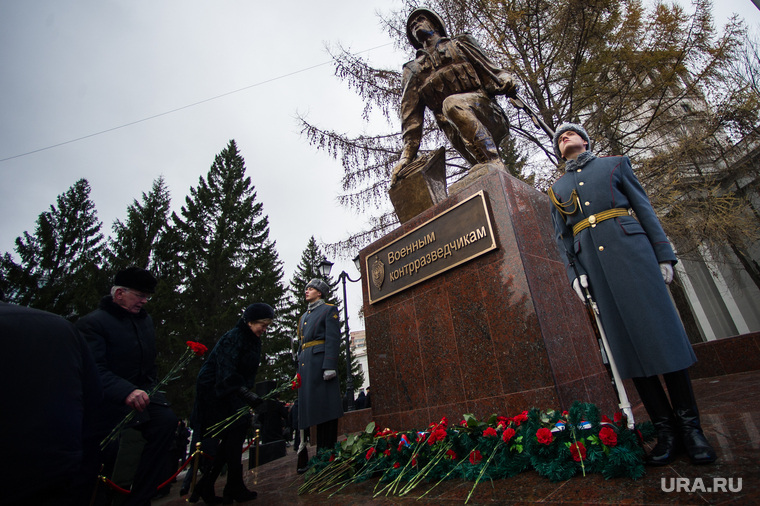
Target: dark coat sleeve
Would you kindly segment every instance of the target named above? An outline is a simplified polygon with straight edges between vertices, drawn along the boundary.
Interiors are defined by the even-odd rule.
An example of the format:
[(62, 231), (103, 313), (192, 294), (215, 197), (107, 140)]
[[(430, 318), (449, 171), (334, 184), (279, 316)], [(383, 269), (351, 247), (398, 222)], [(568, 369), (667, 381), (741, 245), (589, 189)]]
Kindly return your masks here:
[(338, 309), (336, 306), (331, 306), (325, 321), (325, 349), (323, 366), (323, 370), (336, 370), (338, 365), (338, 357), (340, 346), (340, 323)]
[(108, 401), (121, 404), (131, 392), (138, 388), (138, 386), (112, 371), (108, 364), (108, 332), (103, 317), (96, 312), (86, 316), (77, 321), (76, 325), (82, 335), (85, 339), (90, 349), (101, 380), (105, 397)]
[(623, 162), (620, 166), (621, 182), (622, 191), (627, 198), (628, 203), (635, 213), (650, 242), (659, 263), (667, 262), (676, 263), (677, 258), (645, 191), (633, 172), (629, 157), (623, 157)]

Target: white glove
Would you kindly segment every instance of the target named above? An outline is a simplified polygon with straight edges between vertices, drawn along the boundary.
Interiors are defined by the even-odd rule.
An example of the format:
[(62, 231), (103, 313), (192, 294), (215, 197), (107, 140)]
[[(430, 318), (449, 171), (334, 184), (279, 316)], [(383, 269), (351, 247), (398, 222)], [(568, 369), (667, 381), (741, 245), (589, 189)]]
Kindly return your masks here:
[(325, 381), (329, 381), (337, 376), (337, 374), (336, 370), (324, 370), (323, 374), (323, 378)]
[(585, 294), (581, 288), (588, 288), (588, 279), (587, 275), (583, 274), (578, 277), (574, 279), (572, 286), (575, 291), (582, 302), (586, 303), (586, 298)]
[(662, 275), (665, 283), (669, 285), (672, 281), (674, 276), (674, 272), (671, 262), (663, 262), (659, 264)]

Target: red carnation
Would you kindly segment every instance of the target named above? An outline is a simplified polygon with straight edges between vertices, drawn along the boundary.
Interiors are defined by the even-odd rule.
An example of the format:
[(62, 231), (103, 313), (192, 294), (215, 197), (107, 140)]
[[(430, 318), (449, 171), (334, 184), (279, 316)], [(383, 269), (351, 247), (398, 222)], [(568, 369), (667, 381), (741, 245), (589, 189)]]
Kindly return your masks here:
[(616, 412), (614, 415), (614, 422), (616, 423), (620, 423), (623, 419), (623, 413), (621, 412)]
[(445, 439), (447, 435), (446, 429), (439, 427), (432, 432), (429, 437), (427, 441), (430, 446), (437, 442)]
[(601, 442), (607, 446), (615, 446), (617, 443), (617, 435), (615, 431), (611, 428), (605, 426), (600, 430), (599, 435)]
[(297, 373), (295, 378), (292, 382), (291, 389), (294, 390), (300, 388), (302, 383), (300, 373)]
[(456, 460), (457, 459), (457, 455), (454, 450), (450, 449), (446, 451), (445, 455), (448, 457), (452, 460)]
[(209, 350), (206, 346), (200, 343), (191, 341), (187, 341), (186, 344), (193, 352), (197, 356), (202, 356)]
[(383, 453), (386, 457), (390, 456), (391, 452), (390, 449), (386, 449)]
[(371, 447), (367, 452), (365, 456), (366, 460), (370, 460), (375, 453), (375, 451), (376, 451), (374, 447)]
[(506, 429), (505, 429), (503, 433), (502, 438), (505, 443), (508, 443), (514, 436), (516, 431), (512, 428), (511, 427)]
[(512, 418), (512, 422), (513, 420), (518, 426), (523, 422), (527, 421), (528, 417), (527, 415), (527, 411), (523, 411), (522, 413)]
[(400, 467), (400, 463), (398, 461), (393, 464), (393, 468), (396, 469)]
[(573, 460), (577, 462), (581, 461), (586, 459), (587, 451), (583, 443), (582, 442), (578, 442), (573, 444), (569, 447)]
[(551, 430), (547, 428), (540, 428), (536, 433), (537, 441), (542, 444), (548, 445), (553, 441), (553, 436)]
[(601, 422), (606, 423), (613, 423), (613, 421), (609, 419), (610, 418), (605, 415), (602, 415)]
[(482, 460), (482, 455), (480, 451), (478, 450), (472, 450), (469, 456), (469, 459), (470, 463), (474, 465), (478, 463)]
[(329, 462), (333, 462), (335, 458), (335, 455), (333, 454), (331, 454), (329, 460)]
[(488, 427), (484, 430), (483, 435), (485, 437), (498, 437), (498, 434), (495, 429), (491, 427)]

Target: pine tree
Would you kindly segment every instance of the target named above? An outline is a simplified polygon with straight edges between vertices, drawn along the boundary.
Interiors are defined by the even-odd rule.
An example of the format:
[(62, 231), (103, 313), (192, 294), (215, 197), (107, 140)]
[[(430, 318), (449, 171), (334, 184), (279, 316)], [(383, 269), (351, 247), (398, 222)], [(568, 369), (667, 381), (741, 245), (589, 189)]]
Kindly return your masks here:
[(171, 200), (170, 194), (163, 177), (159, 177), (153, 183), (151, 190), (148, 194), (142, 192), (142, 202), (135, 200), (127, 209), (127, 217), (124, 223), (117, 219), (112, 226), (113, 235), (109, 242), (109, 263), (112, 270), (117, 271), (130, 266), (137, 266), (149, 270), (159, 277), (164, 266), (158, 250), (160, 242), (168, 234), (168, 222)]
[(72, 321), (95, 308), (100, 297), (106, 290), (107, 281), (100, 271), (104, 247), (104, 238), (100, 231), (102, 224), (98, 221), (95, 206), (90, 197), (90, 185), (86, 179), (80, 179), (65, 192), (57, 197), (56, 205), (51, 205), (50, 210), (39, 214), (34, 234), (25, 233), (15, 241), (15, 250), (21, 262), (17, 264), (12, 255), (6, 252), (2, 259), (2, 270), (6, 285), (4, 289), (8, 300), (58, 314)]
[[(174, 298), (176, 309), (170, 318), (177, 327), (168, 338), (171, 344), (171, 356), (166, 357), (168, 363), (184, 350), (186, 340), (198, 341), (211, 348), (224, 333), (233, 328), (248, 305), (254, 302), (264, 302), (275, 308), (279, 307), (284, 293), (282, 282), (283, 271), (274, 242), (270, 240), (268, 218), (263, 212), (263, 205), (256, 201), (256, 193), (234, 140), (231, 140), (226, 148), (217, 155), (206, 177), (201, 177), (197, 186), (191, 188), (179, 215), (173, 212), (172, 221), (177, 237), (171, 243), (183, 245), (175, 251), (180, 277), (177, 293)], [(173, 389), (170, 383), (171, 397), (179, 412), (189, 412), (194, 392), (192, 385), (178, 384)], [(268, 332), (263, 341), (265, 357), (262, 362), (267, 365), (280, 351), (272, 348), (272, 333)], [(186, 375), (194, 380), (199, 367), (196, 362), (188, 368)], [(256, 380), (265, 379), (261, 373)]]
[[(330, 287), (330, 294), (324, 298), (326, 302), (337, 306), (341, 317), (341, 324), (345, 326), (342, 305), (345, 301), (340, 300), (338, 291), (340, 284), (330, 275), (325, 279), (319, 271), (319, 265), (325, 258), (313, 235), (309, 240), (298, 265), (291, 279), (287, 292), (287, 301), (284, 307), (281, 319), (292, 338), (290, 342), (291, 349), (295, 354), (299, 345), (297, 335), (298, 323), (301, 316), (307, 311), (308, 305), (304, 297), (304, 288), (311, 279), (318, 278), (323, 279)], [(338, 363), (338, 372), (341, 384), (341, 391), (346, 392), (346, 353), (343, 332), (340, 337), (343, 343), (340, 349)], [(352, 355), (352, 373), (354, 386), (361, 385), (364, 378), (358, 361)]]

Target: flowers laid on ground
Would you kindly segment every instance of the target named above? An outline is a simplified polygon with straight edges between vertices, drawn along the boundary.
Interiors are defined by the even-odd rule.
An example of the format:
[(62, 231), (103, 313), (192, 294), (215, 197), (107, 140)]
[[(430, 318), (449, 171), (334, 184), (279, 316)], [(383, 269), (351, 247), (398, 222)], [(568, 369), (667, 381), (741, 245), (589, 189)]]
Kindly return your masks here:
[[(186, 342), (187, 347), (176, 363), (172, 367), (162, 380), (160, 381), (146, 393), (151, 397), (170, 381), (176, 379), (180, 373), (194, 357), (201, 357), (209, 350), (206, 346), (198, 342), (190, 341)], [(119, 436), (120, 432), (134, 419), (136, 411), (132, 409), (109, 434), (108, 436), (101, 441), (100, 448), (104, 449)]]
[[(214, 438), (242, 417), (248, 415), (251, 408), (246, 405), (238, 409), (234, 414), (211, 426), (206, 433), (206, 437)], [(264, 400), (271, 399), (287, 390), (297, 390), (301, 385), (301, 376), (298, 372), (292, 381), (284, 382), (276, 388), (269, 392), (260, 399)]]
[(467, 413), (458, 425), (450, 426), (446, 417), (422, 431), (395, 432), (389, 429), (378, 430), (371, 422), (363, 433), (350, 435), (331, 450), (323, 450), (311, 460), (311, 467), (298, 493), (336, 492), (350, 484), (379, 476), (374, 495), (407, 495), (425, 480), (429, 485), (422, 498), (444, 480), (458, 478), (475, 482), (468, 496), (468, 501), (480, 481), (508, 478), (530, 469), (553, 481), (562, 481), (580, 473), (601, 473), (605, 478), (626, 477), (637, 479), (644, 474), (642, 442), (653, 438), (654, 432), (651, 423), (639, 424), (635, 432), (628, 429), (624, 417), (616, 415), (614, 421), (600, 417), (598, 408), (592, 404), (576, 402), (568, 411), (541, 411), (535, 408), (510, 417), (493, 415), (484, 422)]

